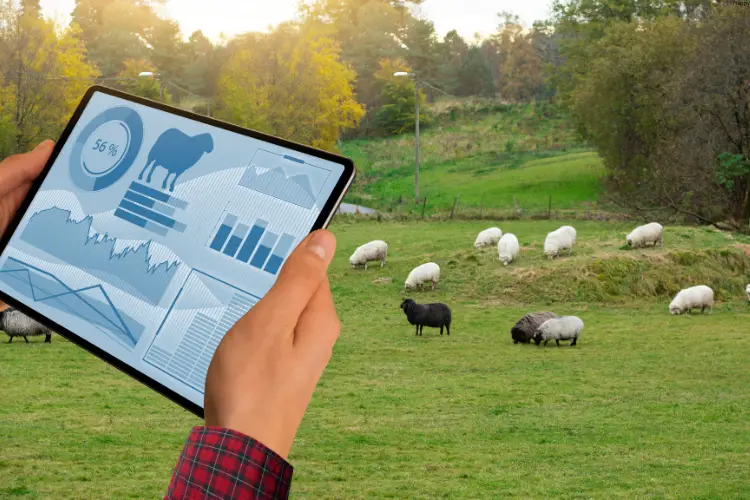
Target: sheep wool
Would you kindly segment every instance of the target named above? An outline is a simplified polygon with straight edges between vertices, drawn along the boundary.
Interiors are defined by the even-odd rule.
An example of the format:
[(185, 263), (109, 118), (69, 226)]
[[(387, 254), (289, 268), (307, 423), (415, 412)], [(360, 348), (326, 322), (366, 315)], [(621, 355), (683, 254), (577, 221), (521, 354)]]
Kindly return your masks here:
[(553, 318), (546, 321), (538, 328), (534, 338), (535, 343), (539, 346), (542, 341), (546, 347), (549, 340), (555, 340), (559, 347), (559, 340), (572, 340), (570, 347), (575, 346), (580, 335), (584, 327), (584, 323), (580, 318), (573, 316), (565, 316), (558, 318)]
[(52, 331), (19, 311), (9, 308), (0, 313), (0, 330), (4, 331), (10, 338), (8, 343), (11, 343), (14, 337), (23, 337), (28, 344), (27, 336), (45, 336), (45, 343), (51, 343), (51, 339)]
[(427, 283), (432, 283), (432, 289), (435, 289), (440, 277), (440, 267), (435, 263), (431, 262), (419, 266), (412, 270), (405, 281), (405, 289), (411, 289), (420, 287)]
[(748, 301), (750, 301), (750, 284), (748, 284), (746, 288), (746, 293), (748, 297)]
[(480, 248), (486, 246), (490, 246), (497, 245), (503, 235), (501, 228), (493, 227), (480, 232), (475, 241), (474, 246), (476, 248)]
[(634, 229), (626, 238), (627, 243), (630, 247), (635, 248), (645, 247), (649, 245), (657, 246), (657, 244), (661, 244), (663, 247), (662, 235), (663, 237), (663, 227), (657, 223), (651, 223), (646, 225), (640, 226)]
[(364, 266), (367, 270), (369, 262), (380, 261), (380, 265), (381, 269), (385, 265), (387, 260), (388, 246), (386, 242), (380, 240), (376, 240), (365, 244), (357, 248), (350, 258), (350, 263), (353, 268)]
[(714, 302), (714, 292), (709, 286), (701, 285), (681, 290), (675, 297), (669, 307), (670, 313), (674, 315), (680, 315), (684, 313), (691, 313), (693, 309), (700, 308), (702, 314), (707, 308), (711, 315)]
[(404, 312), (410, 324), (415, 325), (416, 329), (415, 335), (422, 336), (424, 326), (436, 328), (440, 328), (440, 334), (443, 335), (444, 326), (447, 330), (447, 335), (450, 335), (450, 327), (452, 320), (452, 313), (448, 305), (442, 303), (426, 304), (417, 304), (413, 299), (406, 299), (401, 303), (401, 308)]
[(514, 344), (521, 343), (528, 344), (533, 339), (536, 332), (543, 323), (550, 319), (559, 317), (555, 313), (549, 312), (536, 312), (528, 314), (523, 317), (515, 324), (511, 330), (511, 334)]
[(544, 244), (544, 252), (550, 260), (558, 257), (561, 252), (568, 249), (569, 256), (572, 251), (573, 241), (569, 231), (562, 231), (559, 229), (548, 234)]
[(520, 252), (520, 246), (517, 237), (511, 233), (505, 233), (500, 240), (498, 244), (498, 250), (499, 260), (506, 266), (514, 260), (516, 259)]
[(575, 228), (571, 226), (563, 226), (558, 229), (558, 231), (566, 233), (570, 236), (573, 245), (575, 245), (577, 238), (577, 232)]

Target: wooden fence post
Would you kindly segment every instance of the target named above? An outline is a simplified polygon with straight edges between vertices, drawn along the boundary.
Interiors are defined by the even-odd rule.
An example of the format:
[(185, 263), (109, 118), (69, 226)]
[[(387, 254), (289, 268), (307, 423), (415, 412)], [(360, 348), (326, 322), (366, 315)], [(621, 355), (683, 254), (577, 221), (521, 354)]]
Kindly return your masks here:
[(552, 199), (552, 195), (549, 196), (548, 213), (548, 219), (551, 219), (551, 215)]
[(483, 203), (485, 195), (483, 192), (480, 203), (480, 219), (483, 219)]
[(450, 217), (450, 219), (453, 219), (454, 215), (454, 214), (456, 211), (457, 210), (460, 199), (460, 194), (455, 198)]
[(421, 218), (424, 219), (425, 215), (425, 210), (426, 206), (427, 196), (425, 196), (423, 202), (423, 204)]

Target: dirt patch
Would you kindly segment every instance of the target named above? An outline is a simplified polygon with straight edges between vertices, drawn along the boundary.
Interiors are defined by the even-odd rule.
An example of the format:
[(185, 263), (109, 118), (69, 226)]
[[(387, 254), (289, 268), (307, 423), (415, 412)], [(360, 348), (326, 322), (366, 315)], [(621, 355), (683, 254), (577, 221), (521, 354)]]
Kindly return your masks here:
[(733, 246), (741, 251), (746, 255), (744, 256), (750, 257), (750, 244), (745, 244), (737, 243)]

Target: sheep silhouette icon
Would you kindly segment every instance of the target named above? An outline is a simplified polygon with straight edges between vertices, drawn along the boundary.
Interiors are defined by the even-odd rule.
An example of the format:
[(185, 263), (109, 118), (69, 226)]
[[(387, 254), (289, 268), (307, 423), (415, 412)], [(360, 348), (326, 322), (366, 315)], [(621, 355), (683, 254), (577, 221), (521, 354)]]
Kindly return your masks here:
[[(166, 190), (169, 184), (169, 191), (174, 192), (176, 181), (183, 173), (192, 168), (202, 159), (204, 155), (213, 152), (214, 144), (212, 136), (206, 133), (190, 137), (178, 129), (173, 128), (167, 130), (159, 137), (149, 153), (147, 163), (137, 179), (141, 180), (148, 170), (146, 182), (151, 183), (153, 174), (157, 167), (163, 167), (167, 172), (162, 184), (162, 189)], [(173, 177), (170, 185), (169, 181), (171, 174)]]

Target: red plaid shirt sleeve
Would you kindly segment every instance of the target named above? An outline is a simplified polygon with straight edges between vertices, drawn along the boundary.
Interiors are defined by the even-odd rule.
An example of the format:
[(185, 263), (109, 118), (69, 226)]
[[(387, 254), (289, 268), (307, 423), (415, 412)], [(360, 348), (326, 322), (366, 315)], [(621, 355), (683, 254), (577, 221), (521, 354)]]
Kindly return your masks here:
[(293, 471), (293, 467), (271, 450), (255, 440), (243, 434), (227, 429), (211, 427), (195, 427), (190, 434), (173, 474), (165, 499), (221, 498), (226, 499), (288, 499)]

